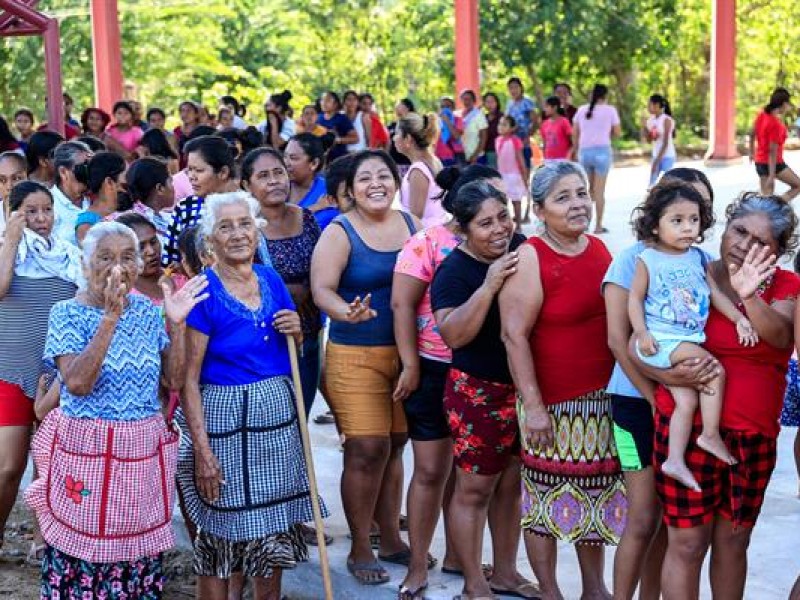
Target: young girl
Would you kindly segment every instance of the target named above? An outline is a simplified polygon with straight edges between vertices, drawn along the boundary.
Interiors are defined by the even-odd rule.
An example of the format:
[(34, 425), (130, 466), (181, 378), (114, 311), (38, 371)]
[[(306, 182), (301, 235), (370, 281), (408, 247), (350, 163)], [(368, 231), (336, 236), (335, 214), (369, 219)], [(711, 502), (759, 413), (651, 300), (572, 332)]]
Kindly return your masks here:
[[(639, 256), (629, 296), (628, 308), (639, 358), (650, 366), (666, 369), (687, 359), (708, 357), (708, 353), (699, 345), (705, 341), (704, 330), (711, 304), (735, 324), (741, 345), (754, 345), (758, 340), (750, 322), (718, 288), (706, 269), (709, 259), (705, 253), (694, 245), (713, 224), (712, 208), (693, 187), (677, 182), (667, 182), (654, 187), (645, 201), (635, 212), (634, 229), (639, 241), (650, 244)], [(668, 456), (661, 470), (695, 491), (701, 491), (683, 459), (698, 402), (698, 391), (685, 387), (669, 387), (676, 405), (670, 422)], [(719, 375), (707, 384), (710, 393), (700, 393), (699, 398), (703, 427), (697, 443), (702, 448), (730, 465), (736, 462), (720, 436), (719, 425), (725, 373), (721, 371)]]
[(527, 197), (528, 192), (527, 185), (529, 174), (523, 155), (523, 143), (515, 133), (517, 126), (515, 119), (509, 115), (505, 115), (500, 120), (498, 127), (498, 137), (495, 142), (498, 169), (502, 176), (508, 196), (512, 201), (517, 232), (521, 231), (522, 225), (522, 200)]
[(544, 110), (545, 118), (541, 125), (541, 134), (544, 145), (544, 160), (565, 160), (569, 158), (572, 146), (572, 127), (565, 115), (565, 111), (561, 104), (560, 97), (552, 96), (546, 99)]
[(135, 121), (133, 107), (127, 101), (117, 101), (113, 107), (113, 115), (116, 123), (106, 129), (103, 139), (109, 149), (121, 155), (126, 161), (130, 162), (136, 158), (135, 151), (143, 136), (143, 131)]
[(648, 107), (650, 115), (645, 124), (645, 133), (653, 145), (652, 150), (652, 158), (651, 173), (649, 185), (651, 188), (657, 181), (661, 174), (670, 170), (674, 165), (676, 158), (676, 152), (673, 140), (675, 128), (674, 121), (671, 115), (670, 105), (664, 96), (656, 94), (650, 97)]
[(80, 245), (88, 231), (91, 227), (118, 210), (117, 205), (117, 198), (121, 176), (126, 170), (126, 163), (118, 154), (111, 152), (98, 152), (89, 161), (75, 166), (74, 173), (77, 180), (87, 186), (87, 193), (91, 200), (91, 204), (89, 208), (78, 215), (75, 226), (76, 237)]

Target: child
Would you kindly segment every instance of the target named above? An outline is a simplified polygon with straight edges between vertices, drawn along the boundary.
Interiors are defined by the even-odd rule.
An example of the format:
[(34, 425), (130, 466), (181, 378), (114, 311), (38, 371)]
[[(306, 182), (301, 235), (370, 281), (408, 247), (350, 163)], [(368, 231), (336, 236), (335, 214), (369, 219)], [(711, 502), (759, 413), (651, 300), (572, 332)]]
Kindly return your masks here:
[(541, 134), (544, 145), (544, 160), (568, 160), (572, 146), (572, 127), (569, 120), (564, 116), (565, 112), (561, 104), (561, 100), (556, 96), (551, 96), (545, 101), (544, 112), (545, 118), (541, 125)]
[[(643, 204), (635, 212), (634, 229), (639, 240), (651, 244), (639, 255), (629, 297), (628, 310), (636, 341), (637, 352), (641, 360), (650, 366), (666, 369), (686, 359), (707, 357), (708, 353), (699, 345), (705, 341), (704, 329), (709, 314), (710, 304), (735, 324), (741, 345), (755, 345), (758, 339), (749, 321), (717, 287), (707, 269), (708, 256), (694, 245), (713, 224), (712, 208), (693, 187), (677, 182), (667, 182), (654, 187)], [(701, 489), (684, 461), (698, 400), (697, 390), (685, 387), (669, 387), (676, 404), (670, 421), (668, 457), (661, 467), (664, 473), (696, 491)], [(725, 373), (721, 373), (707, 385), (712, 393), (699, 393), (703, 429), (697, 441), (697, 445), (730, 465), (736, 462), (720, 436), (719, 425)]]
[(523, 143), (515, 133), (517, 126), (515, 119), (509, 115), (505, 115), (500, 120), (498, 126), (498, 136), (495, 142), (498, 170), (502, 176), (508, 196), (512, 201), (517, 232), (521, 231), (522, 225), (522, 200), (527, 197), (527, 182), (529, 178), (529, 173), (524, 161), (523, 150)]
[(645, 124), (645, 131), (649, 140), (653, 143), (650, 182), (650, 187), (655, 185), (662, 173), (669, 171), (674, 165), (676, 158), (676, 152), (673, 140), (675, 131), (675, 124), (671, 112), (670, 105), (664, 96), (655, 93), (649, 98), (648, 109), (650, 115)]
[(126, 163), (118, 154), (111, 152), (98, 152), (88, 162), (76, 165), (74, 169), (74, 174), (77, 180), (87, 186), (87, 194), (91, 199), (91, 204), (88, 209), (78, 215), (75, 225), (75, 233), (77, 241), (81, 244), (88, 230), (93, 226), (118, 210), (118, 203), (117, 196), (120, 190), (120, 181), (123, 174), (126, 170)]

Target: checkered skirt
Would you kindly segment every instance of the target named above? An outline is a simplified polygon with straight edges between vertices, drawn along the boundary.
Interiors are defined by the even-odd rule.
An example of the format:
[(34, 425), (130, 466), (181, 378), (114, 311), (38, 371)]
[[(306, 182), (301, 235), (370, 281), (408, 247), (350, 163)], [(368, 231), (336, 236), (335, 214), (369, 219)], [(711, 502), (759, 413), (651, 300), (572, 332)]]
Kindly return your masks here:
[(208, 503), (199, 493), (195, 484), (194, 446), (183, 413), (179, 408), (176, 414), (176, 422), (184, 432), (178, 457), (178, 480), (189, 516), (199, 529), (220, 538), (236, 542), (253, 540), (288, 531), (293, 525), (313, 520), (309, 486), (292, 386), (287, 377), (278, 376), (251, 384), (234, 386), (204, 385), (201, 390), (206, 429), (211, 447), (220, 464), (224, 482), (219, 500)]

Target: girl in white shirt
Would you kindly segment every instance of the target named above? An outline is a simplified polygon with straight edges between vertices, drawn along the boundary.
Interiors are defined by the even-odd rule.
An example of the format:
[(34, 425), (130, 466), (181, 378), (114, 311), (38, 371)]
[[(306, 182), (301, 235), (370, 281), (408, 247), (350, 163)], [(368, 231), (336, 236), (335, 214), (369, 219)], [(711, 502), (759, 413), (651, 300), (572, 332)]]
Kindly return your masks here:
[(644, 131), (648, 140), (652, 141), (652, 160), (649, 187), (653, 186), (658, 180), (661, 174), (670, 170), (674, 165), (676, 158), (676, 153), (674, 142), (675, 123), (672, 117), (669, 103), (665, 97), (659, 94), (654, 94), (649, 98), (648, 111), (651, 115), (644, 124)]

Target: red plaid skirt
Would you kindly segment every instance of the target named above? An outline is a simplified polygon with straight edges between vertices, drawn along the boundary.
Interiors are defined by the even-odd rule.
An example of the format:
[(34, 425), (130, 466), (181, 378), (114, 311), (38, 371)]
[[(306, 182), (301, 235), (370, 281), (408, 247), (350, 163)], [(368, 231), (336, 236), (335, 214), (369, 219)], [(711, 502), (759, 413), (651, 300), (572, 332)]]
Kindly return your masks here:
[(162, 552), (174, 546), (174, 536), (171, 525), (179, 435), (168, 428), (161, 413), (138, 421), (118, 421), (72, 418), (55, 408), (45, 419), (33, 440), (32, 452), (39, 476), (25, 491), (26, 501), (36, 513), (45, 542), (66, 554), (93, 563), (109, 563), (134, 560)]
[(664, 475), (660, 468), (668, 454), (669, 417), (659, 411), (655, 417), (655, 435), (653, 461), (657, 491), (664, 508), (664, 521), (669, 526), (679, 528), (693, 528), (709, 522), (718, 515), (732, 522), (735, 527), (751, 528), (755, 525), (763, 503), (766, 490), (776, 463), (777, 454), (776, 441), (763, 435), (723, 430), (721, 434), (730, 451), (738, 461), (737, 465), (729, 466), (695, 444), (703, 428), (698, 412), (685, 456), (685, 462), (700, 486), (701, 492), (691, 490), (672, 478)]

